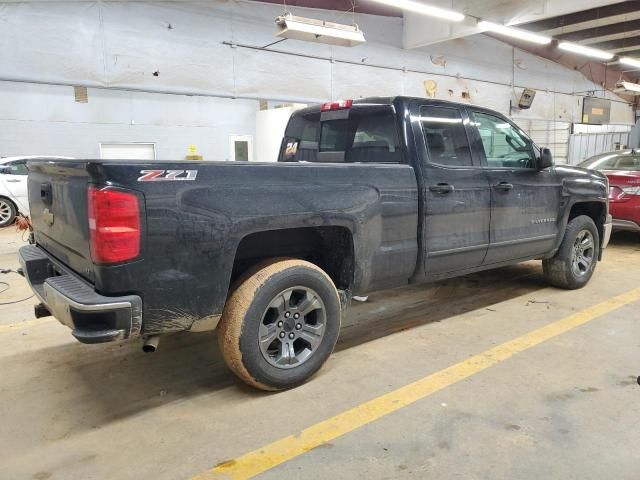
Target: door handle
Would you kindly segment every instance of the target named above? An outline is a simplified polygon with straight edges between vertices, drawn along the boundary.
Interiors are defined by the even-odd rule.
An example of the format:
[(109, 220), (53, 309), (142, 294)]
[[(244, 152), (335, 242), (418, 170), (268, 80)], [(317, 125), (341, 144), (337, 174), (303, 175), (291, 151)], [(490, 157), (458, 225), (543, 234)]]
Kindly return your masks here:
[(497, 184), (495, 184), (493, 188), (497, 190), (508, 191), (513, 189), (514, 188), (513, 184), (505, 182), (501, 182)]
[(438, 183), (437, 185), (433, 185), (428, 188), (432, 192), (444, 194), (450, 193), (450, 192), (454, 191), (454, 186), (446, 183)]
[(20, 182), (20, 180), (18, 179), (6, 179), (7, 182), (16, 183)]

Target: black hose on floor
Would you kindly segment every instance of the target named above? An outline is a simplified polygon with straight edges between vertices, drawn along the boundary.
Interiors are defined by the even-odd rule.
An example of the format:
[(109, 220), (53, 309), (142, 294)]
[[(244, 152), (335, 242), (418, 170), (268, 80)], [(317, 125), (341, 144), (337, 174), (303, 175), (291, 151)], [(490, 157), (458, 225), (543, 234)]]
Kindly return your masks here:
[[(14, 304), (22, 302), (30, 299), (34, 297), (34, 293), (30, 296), (22, 299), (6, 302), (0, 302), (0, 306)], [(7, 292), (11, 287), (9, 283), (0, 280), (0, 285), (4, 286), (4, 289), (0, 290), (0, 294)], [(5, 274), (11, 273), (15, 273), (20, 274), (16, 271), (11, 269), (0, 268), (0, 273)]]

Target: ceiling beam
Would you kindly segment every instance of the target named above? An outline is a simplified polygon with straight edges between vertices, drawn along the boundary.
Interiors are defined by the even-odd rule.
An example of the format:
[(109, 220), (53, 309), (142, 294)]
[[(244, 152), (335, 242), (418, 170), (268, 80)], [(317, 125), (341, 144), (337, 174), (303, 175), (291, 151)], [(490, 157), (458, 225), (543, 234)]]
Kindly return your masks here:
[(640, 58), (640, 49), (634, 49), (636, 50), (631, 50), (625, 51), (623, 56), (634, 57)]
[(593, 39), (602, 39), (601, 41), (611, 40), (620, 35), (624, 36), (630, 32), (640, 30), (640, 19), (627, 21), (605, 25), (601, 25), (594, 27), (567, 33), (563, 33), (556, 35), (556, 38), (567, 41), (579, 42), (588, 41), (591, 43), (596, 43)]
[(640, 36), (632, 36), (634, 37), (629, 37), (613, 40), (590, 44), (590, 47), (604, 50), (613, 51), (623, 51), (630, 48), (632, 50), (636, 49), (631, 47), (640, 47)]
[[(284, 3), (283, 0), (256, 0), (261, 2), (268, 3), (278, 4), (284, 8), (285, 3), (287, 9), (294, 7), (310, 8), (343, 12), (350, 11), (354, 6), (351, 0), (286, 0)], [(392, 7), (388, 7), (370, 2), (355, 2), (355, 13), (378, 15), (392, 17), (403, 17), (402, 10)]]
[(572, 25), (593, 21), (601, 20), (606, 18), (638, 12), (640, 9), (637, 1), (632, 0), (589, 9), (528, 23), (520, 26), (529, 30), (538, 32), (547, 31), (563, 28)]

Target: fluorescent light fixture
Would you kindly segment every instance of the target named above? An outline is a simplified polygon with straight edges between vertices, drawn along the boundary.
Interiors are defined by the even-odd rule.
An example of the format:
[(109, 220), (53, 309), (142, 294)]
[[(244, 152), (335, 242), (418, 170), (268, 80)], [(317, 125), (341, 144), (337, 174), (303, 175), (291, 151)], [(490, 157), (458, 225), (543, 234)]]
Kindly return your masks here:
[(364, 34), (357, 25), (347, 25), (329, 22), (321, 20), (295, 16), (288, 13), (275, 19), (275, 21), (278, 31), (276, 35), (283, 38), (293, 39), (334, 45), (345, 46), (355, 46), (365, 42)]
[(613, 91), (615, 93), (619, 93), (623, 94), (636, 96), (640, 95), (640, 85), (635, 83), (624, 81), (619, 81), (616, 85)]
[(628, 57), (621, 57), (620, 59), (619, 57), (619, 62), (625, 65), (640, 69), (640, 60)]
[(465, 16), (461, 13), (450, 10), (437, 7), (417, 1), (409, 0), (370, 0), (378, 3), (408, 11), (428, 16), (439, 18), (450, 21), (457, 22), (464, 20)]
[(552, 39), (549, 37), (529, 32), (525, 30), (509, 27), (483, 20), (478, 22), (478, 27), (482, 29), (510, 37), (518, 39), (543, 45), (551, 43)]
[(605, 60), (609, 60), (613, 58), (614, 54), (601, 50), (569, 42), (560, 42), (558, 47), (563, 50), (578, 54), (588, 56)]

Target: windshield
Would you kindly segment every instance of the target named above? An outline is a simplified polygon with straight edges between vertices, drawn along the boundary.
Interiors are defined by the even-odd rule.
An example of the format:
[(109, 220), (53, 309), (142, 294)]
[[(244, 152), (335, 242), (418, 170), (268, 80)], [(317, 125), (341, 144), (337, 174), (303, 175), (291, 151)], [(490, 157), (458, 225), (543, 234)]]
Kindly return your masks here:
[(607, 170), (630, 171), (640, 171), (640, 154), (636, 154), (635, 152), (625, 152), (623, 153), (610, 153), (597, 155), (586, 160), (578, 165), (578, 166), (595, 170)]

